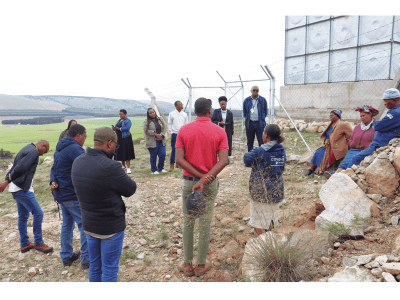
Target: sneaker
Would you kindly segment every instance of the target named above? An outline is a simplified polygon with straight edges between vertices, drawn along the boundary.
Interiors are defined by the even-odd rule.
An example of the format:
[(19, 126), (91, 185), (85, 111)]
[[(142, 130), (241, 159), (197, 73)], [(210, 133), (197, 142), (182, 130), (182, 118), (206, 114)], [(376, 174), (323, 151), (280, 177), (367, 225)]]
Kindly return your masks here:
[(160, 173), (157, 171), (153, 172), (150, 174), (157, 175)]
[(84, 269), (85, 271), (85, 269), (89, 269), (90, 265), (90, 262), (88, 261), (86, 262), (81, 262), (81, 266), (83, 270)]
[(50, 247), (43, 242), (44, 243), (42, 243), (38, 245), (34, 245), (35, 249), (44, 253), (49, 253), (53, 251), (53, 247)]
[(125, 169), (127, 170), (127, 174), (131, 174), (132, 173), (130, 168)]
[(21, 253), (25, 253), (25, 252), (29, 251), (29, 250), (34, 248), (34, 245), (31, 243), (30, 243), (22, 247), (21, 248)]
[(164, 169), (163, 169), (159, 172), (164, 173), (166, 173), (169, 172)]
[(126, 170), (126, 166), (121, 165), (121, 167), (125, 170)]
[(80, 250), (76, 250), (72, 253), (74, 254), (67, 260), (63, 261), (63, 265), (66, 266), (71, 266), (73, 262), (79, 258), (81, 254), (81, 251)]

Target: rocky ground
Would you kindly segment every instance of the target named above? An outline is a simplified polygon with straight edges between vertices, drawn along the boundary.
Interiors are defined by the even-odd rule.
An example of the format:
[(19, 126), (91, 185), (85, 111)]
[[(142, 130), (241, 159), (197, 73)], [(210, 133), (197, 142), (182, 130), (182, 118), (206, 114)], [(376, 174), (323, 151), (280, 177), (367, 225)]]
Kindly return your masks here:
[[(127, 224), (118, 280), (124, 282), (135, 282), (250, 281), (241, 271), (241, 263), (246, 243), (255, 236), (253, 229), (248, 225), (249, 211), (248, 181), (251, 168), (246, 168), (242, 161), (244, 149), (235, 148), (231, 162), (220, 174), (220, 187), (215, 206), (215, 216), (213, 220), (210, 248), (208, 257), (213, 263), (212, 270), (200, 277), (187, 277), (177, 270), (177, 263), (183, 259), (182, 227), (181, 170), (176, 170), (171, 173), (149, 176), (147, 155), (142, 165), (135, 164), (131, 176), (138, 184), (137, 192), (131, 197), (125, 199), (127, 209), (126, 218)], [(61, 222), (57, 210), (57, 206), (48, 195), (48, 176), (51, 164), (39, 164), (34, 184), (44, 185), (36, 193), (45, 215), (43, 223), (43, 234), (45, 242), (55, 248), (52, 254), (45, 254), (32, 250), (23, 254), (19, 252), (18, 218), (15, 202), (6, 191), (0, 194), (0, 273), (0, 281), (7, 282), (60, 282), (69, 281), (73, 282), (88, 281), (88, 272), (81, 269), (79, 262), (64, 268), (59, 255)], [(357, 259), (361, 255), (372, 255), (371, 259), (392, 253), (394, 240), (400, 233), (400, 226), (391, 225), (392, 218), (400, 209), (400, 202), (390, 199), (380, 204), (379, 214), (369, 220), (363, 237), (358, 239), (346, 237), (335, 238), (335, 247), (322, 259), (316, 261), (312, 276), (314, 281), (326, 281), (344, 268), (349, 259)], [(326, 179), (320, 176), (309, 178), (303, 175), (308, 167), (306, 163), (300, 164), (297, 159), (287, 163), (284, 176), (285, 184), (285, 201), (281, 203), (280, 223), (275, 232), (295, 232), (301, 229), (315, 229), (315, 219), (324, 209), (318, 194)], [(79, 247), (79, 234), (76, 228), (74, 234), (74, 246)], [(8, 162), (1, 164), (0, 178), (4, 176)], [(30, 217), (28, 232), (32, 236), (32, 217)], [(198, 227), (194, 232), (197, 238)]]

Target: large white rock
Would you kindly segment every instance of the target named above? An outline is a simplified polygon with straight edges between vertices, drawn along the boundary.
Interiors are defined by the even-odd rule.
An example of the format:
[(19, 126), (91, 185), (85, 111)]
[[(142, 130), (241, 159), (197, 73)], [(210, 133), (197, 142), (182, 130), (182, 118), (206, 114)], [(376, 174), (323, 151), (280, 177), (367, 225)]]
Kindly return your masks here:
[(376, 282), (376, 279), (367, 268), (360, 266), (354, 266), (350, 267), (346, 266), (344, 270), (335, 274), (334, 276), (328, 279), (328, 282)]
[(399, 275), (400, 273), (400, 263), (384, 263), (382, 266), (383, 271), (387, 272), (393, 275)]
[[(322, 230), (337, 222), (342, 224), (345, 228), (351, 230), (347, 233), (352, 236), (364, 236), (363, 226), (355, 226), (354, 221), (355, 216), (351, 213), (340, 210), (333, 206), (328, 209), (324, 210), (321, 214), (316, 217), (315, 222), (315, 230)], [(348, 234), (344, 232), (338, 235), (344, 235)]]
[(299, 161), (300, 165), (302, 163), (307, 163), (305, 162), (311, 163), (311, 160), (314, 154), (314, 152), (313, 151), (309, 151), (307, 150), (302, 156)]
[(385, 272), (383, 272), (382, 275), (386, 282), (397, 282), (395, 278), (392, 274)]
[(360, 218), (371, 217), (370, 208), (372, 204), (374, 204), (350, 177), (342, 173), (335, 173), (322, 187), (319, 193), (320, 198), (326, 210), (329, 210), (332, 206), (341, 211), (353, 214), (358, 214)]
[(391, 198), (396, 191), (399, 185), (399, 176), (395, 168), (388, 159), (386, 154), (383, 152), (378, 155), (378, 156), (366, 169), (364, 173), (365, 176), (370, 188), (373, 188), (379, 191), (381, 195)]

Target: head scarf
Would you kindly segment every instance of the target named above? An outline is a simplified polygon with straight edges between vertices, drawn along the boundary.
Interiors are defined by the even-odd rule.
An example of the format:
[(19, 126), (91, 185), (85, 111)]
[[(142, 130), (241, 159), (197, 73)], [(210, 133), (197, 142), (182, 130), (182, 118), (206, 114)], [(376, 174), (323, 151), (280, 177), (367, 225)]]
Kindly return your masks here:
[(357, 107), (357, 109), (355, 111), (363, 112), (362, 111), (366, 113), (371, 113), (373, 117), (374, 116), (375, 116), (379, 114), (379, 111), (373, 107), (372, 106), (364, 105), (361, 107)]
[(341, 119), (341, 115), (342, 111), (338, 109), (334, 109), (336, 110), (332, 110), (331, 113), (335, 114), (339, 119)]

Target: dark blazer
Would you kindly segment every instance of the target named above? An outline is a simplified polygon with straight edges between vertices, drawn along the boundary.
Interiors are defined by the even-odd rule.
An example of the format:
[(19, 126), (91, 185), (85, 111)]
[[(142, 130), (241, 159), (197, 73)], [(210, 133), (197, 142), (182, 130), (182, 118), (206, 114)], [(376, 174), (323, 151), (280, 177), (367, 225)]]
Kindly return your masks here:
[[(233, 113), (229, 110), (227, 110), (226, 123), (230, 123), (227, 125), (225, 125), (225, 130), (227, 134), (232, 135), (234, 134), (234, 126)], [(221, 127), (224, 127), (219, 125), (219, 122), (223, 121), (221, 112), (221, 108), (217, 109), (215, 109), (212, 115), (211, 120), (213, 123)]]
[(79, 201), (81, 212), (83, 229), (89, 232), (102, 235), (108, 235), (120, 232), (126, 228), (125, 217), (126, 208), (122, 196), (129, 197), (135, 193), (136, 189), (136, 184), (123, 170), (120, 163), (112, 160), (113, 153), (107, 152), (101, 149), (96, 149), (88, 148), (86, 153), (79, 156), (73, 161), (71, 175), (74, 188)]
[(12, 167), (10, 171), (6, 174), (5, 180), (9, 180), (11, 175), (11, 181), (25, 192), (29, 191), (38, 163), (39, 159), (39, 153), (35, 145), (36, 144), (31, 143), (20, 150), (15, 159)]

